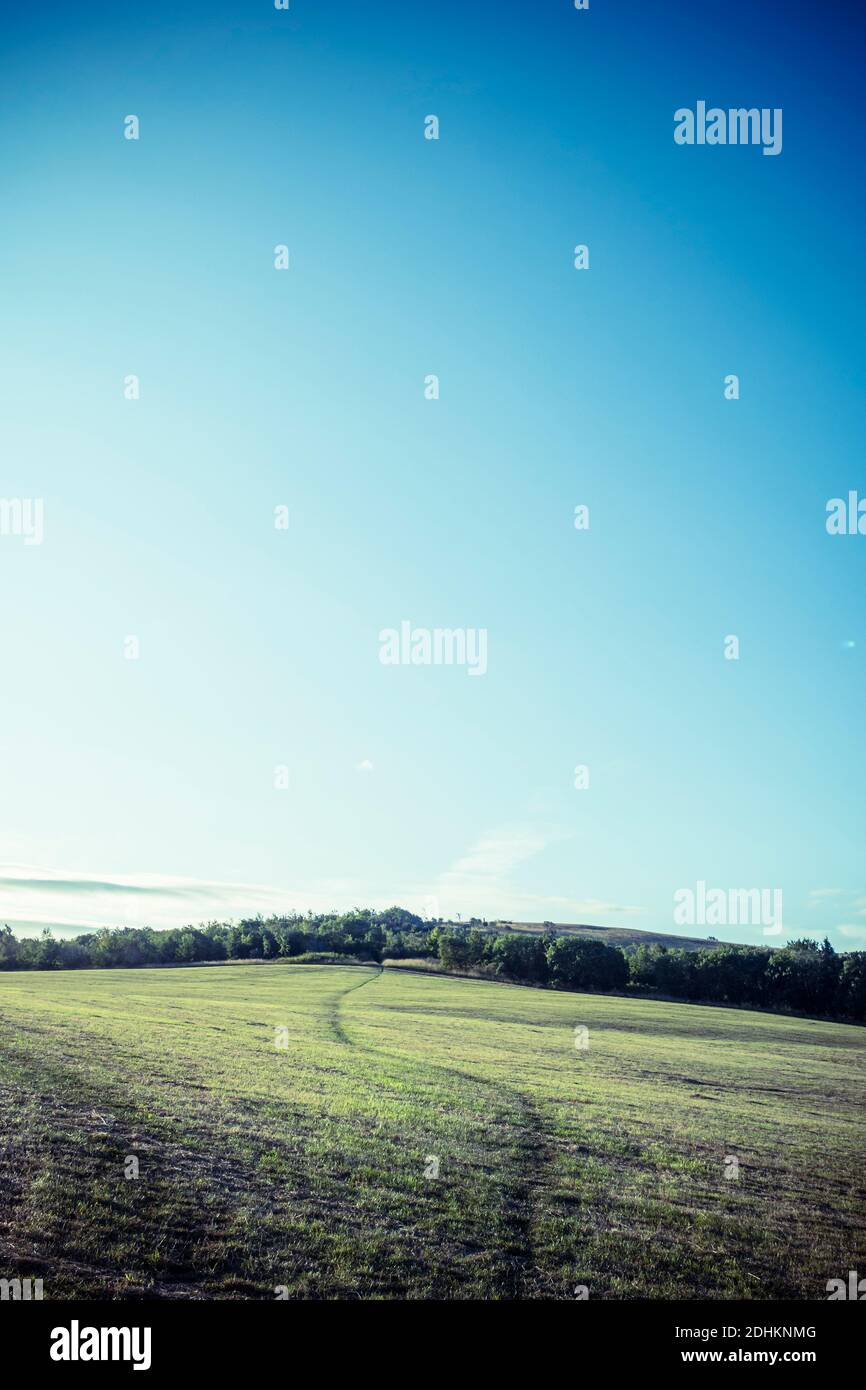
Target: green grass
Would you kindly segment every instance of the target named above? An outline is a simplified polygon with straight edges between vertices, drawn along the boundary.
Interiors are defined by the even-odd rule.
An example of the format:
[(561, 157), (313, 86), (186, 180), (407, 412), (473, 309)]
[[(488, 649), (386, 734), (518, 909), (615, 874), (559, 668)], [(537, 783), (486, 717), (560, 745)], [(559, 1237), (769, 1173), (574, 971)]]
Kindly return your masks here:
[[(0, 976), (0, 1276), (42, 1275), (46, 1297), (272, 1297), (279, 1286), (292, 1297), (572, 1297), (585, 1284), (591, 1298), (826, 1298), (825, 1281), (866, 1267), (862, 1162), (866, 1033), (857, 1027), (672, 1003), (569, 994), (378, 968), (280, 964)], [(589, 1029), (589, 1049), (575, 1048), (574, 1026)], [(739, 1179), (724, 1176), (727, 1155), (739, 1159)], [(128, 1157), (139, 1159), (138, 1179), (123, 1176)]]

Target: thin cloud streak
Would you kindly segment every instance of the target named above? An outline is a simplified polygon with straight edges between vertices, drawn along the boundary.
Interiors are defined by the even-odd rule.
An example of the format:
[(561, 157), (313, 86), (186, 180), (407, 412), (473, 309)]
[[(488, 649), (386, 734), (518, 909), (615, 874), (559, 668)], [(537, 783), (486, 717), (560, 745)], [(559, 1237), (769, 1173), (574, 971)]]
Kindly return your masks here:
[(559, 921), (588, 922), (602, 915), (638, 915), (644, 911), (641, 907), (619, 904), (594, 897), (583, 898), (527, 892), (513, 882), (512, 875), (551, 846), (573, 838), (573, 832), (554, 827), (503, 827), (483, 835), (440, 878), (432, 895), (439, 909), (435, 915), (452, 916), (458, 913), (505, 920), (554, 920), (553, 913)]

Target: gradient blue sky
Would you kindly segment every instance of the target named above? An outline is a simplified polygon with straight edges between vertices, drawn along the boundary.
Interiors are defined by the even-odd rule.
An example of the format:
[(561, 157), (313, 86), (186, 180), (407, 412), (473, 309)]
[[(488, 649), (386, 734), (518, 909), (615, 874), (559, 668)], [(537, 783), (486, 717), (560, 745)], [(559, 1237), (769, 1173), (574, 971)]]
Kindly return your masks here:
[[(4, 17), (0, 87), (3, 189), (2, 496), (45, 498), (45, 543), (0, 536), (3, 623), (0, 921), (163, 925), (261, 910), (401, 902), (421, 910), (673, 929), (673, 892), (695, 884), (783, 889), (787, 934), (828, 932), (838, 948), (866, 943), (863, 538), (826, 535), (825, 502), (866, 484), (863, 456), (863, 25), (852, 5), (594, 0), (586, 13), (568, 3), (312, 3), (86, 3), (30, 6)], [(488, 628), (489, 672), (381, 666), (376, 634), (406, 618), (419, 625)], [(673, 112), (696, 103), (784, 108), (784, 152), (675, 146)], [(574, 244), (590, 245), (590, 272), (573, 270)], [(573, 530), (575, 504), (591, 506), (591, 531)], [(273, 270), (274, 244), (289, 244), (291, 270)], [(741, 400), (724, 400), (725, 374), (740, 374)], [(141, 376), (141, 401), (123, 399), (126, 374)], [(441, 400), (423, 399), (426, 374), (441, 376)], [(740, 662), (723, 660), (726, 634), (740, 636)], [(573, 789), (575, 764), (590, 766), (590, 790)], [(128, 113), (141, 117), (140, 141), (122, 138)], [(290, 507), (289, 532), (273, 529), (275, 505)], [(273, 788), (274, 765), (290, 767), (289, 791)], [(428, 113), (442, 122), (439, 142), (422, 138)], [(123, 659), (126, 635), (140, 637), (140, 661)], [(714, 932), (723, 939), (761, 939), (742, 928)]]

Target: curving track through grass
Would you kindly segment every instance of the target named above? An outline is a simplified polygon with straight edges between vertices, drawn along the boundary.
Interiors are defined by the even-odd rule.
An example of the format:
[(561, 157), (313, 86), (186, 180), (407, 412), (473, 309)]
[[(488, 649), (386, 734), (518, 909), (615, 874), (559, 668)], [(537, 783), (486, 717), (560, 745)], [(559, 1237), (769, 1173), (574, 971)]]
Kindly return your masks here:
[[(41, 1274), (47, 1297), (273, 1298), (278, 1288), (291, 1297), (572, 1297), (579, 1284), (594, 1298), (712, 1297), (822, 1298), (827, 1279), (864, 1265), (863, 1100), (866, 1052), (863, 1029), (726, 1010), (540, 991), (373, 968), (249, 963), (209, 968), (0, 975), (0, 1274)], [(589, 1028), (589, 1050), (574, 1048), (575, 1024)], [(739, 1178), (726, 1177), (726, 1158), (738, 1159)], [(137, 1159), (138, 1177), (124, 1174), (130, 1158)]]

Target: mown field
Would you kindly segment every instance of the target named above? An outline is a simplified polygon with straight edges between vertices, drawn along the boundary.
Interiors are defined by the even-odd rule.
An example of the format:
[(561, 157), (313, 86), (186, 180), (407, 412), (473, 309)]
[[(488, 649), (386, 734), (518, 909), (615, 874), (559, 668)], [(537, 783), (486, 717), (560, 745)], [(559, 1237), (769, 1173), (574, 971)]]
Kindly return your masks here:
[(824, 1299), (826, 1281), (866, 1267), (863, 1092), (866, 1034), (861, 1028), (709, 1007), (561, 993), (388, 969), (277, 963), (167, 969), (28, 973), (0, 975), (0, 1276), (41, 1275), (45, 1298), (274, 1298), (278, 1288), (291, 1297), (576, 1298), (689, 1298)]

